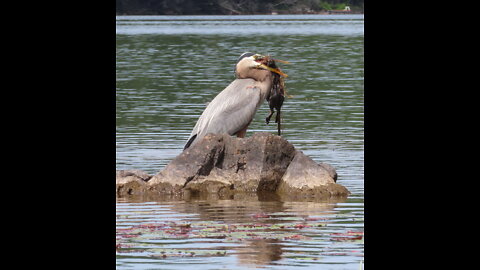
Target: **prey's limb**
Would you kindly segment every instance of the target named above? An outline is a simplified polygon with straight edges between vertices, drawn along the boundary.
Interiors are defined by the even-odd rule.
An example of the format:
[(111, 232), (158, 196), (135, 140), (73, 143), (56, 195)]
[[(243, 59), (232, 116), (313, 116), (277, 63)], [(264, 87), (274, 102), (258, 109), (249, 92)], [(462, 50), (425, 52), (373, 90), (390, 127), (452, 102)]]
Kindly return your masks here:
[(270, 110), (270, 114), (266, 117), (266, 124), (269, 124), (270, 120), (274, 113), (274, 110)]

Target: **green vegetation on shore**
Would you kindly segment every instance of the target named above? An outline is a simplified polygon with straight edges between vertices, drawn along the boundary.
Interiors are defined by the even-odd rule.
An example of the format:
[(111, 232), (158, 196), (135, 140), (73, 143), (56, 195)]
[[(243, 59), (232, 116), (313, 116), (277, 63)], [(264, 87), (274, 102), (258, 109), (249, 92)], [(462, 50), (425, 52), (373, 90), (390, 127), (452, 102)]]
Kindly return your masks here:
[(270, 14), (274, 13), (281, 14), (303, 14), (327, 12), (329, 10), (343, 10), (346, 6), (350, 7), (351, 12), (363, 12), (364, 0), (264, 0), (260, 1), (256, 0), (116, 0), (116, 14), (119, 15), (235, 15), (258, 14)]

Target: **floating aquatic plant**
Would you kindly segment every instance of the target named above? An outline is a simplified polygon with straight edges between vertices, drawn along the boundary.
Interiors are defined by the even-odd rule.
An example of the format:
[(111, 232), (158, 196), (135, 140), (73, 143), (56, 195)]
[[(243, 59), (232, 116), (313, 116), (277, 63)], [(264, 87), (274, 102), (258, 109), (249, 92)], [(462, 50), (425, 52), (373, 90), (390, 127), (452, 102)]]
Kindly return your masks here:
[[(223, 239), (222, 242), (237, 242), (261, 240), (290, 242), (291, 241), (312, 241), (312, 235), (319, 236), (318, 228), (327, 226), (326, 220), (322, 218), (306, 217), (282, 217), (276, 216), (272, 220), (272, 214), (258, 213), (251, 215), (252, 223), (238, 223), (228, 224), (217, 221), (179, 222), (150, 222), (117, 229), (116, 236), (116, 250), (118, 254), (125, 253), (141, 253), (154, 258), (185, 257), (197, 257), (226, 256), (227, 251), (208, 248), (187, 248), (183, 249), (173, 248), (159, 248), (160, 244), (154, 241), (162, 241), (170, 239), (200, 239), (200, 241), (209, 241), (209, 239)], [(324, 233), (323, 235), (333, 243), (358, 241), (363, 239), (363, 231), (347, 231), (343, 232)], [(343, 251), (328, 251), (327, 255), (347, 254)]]

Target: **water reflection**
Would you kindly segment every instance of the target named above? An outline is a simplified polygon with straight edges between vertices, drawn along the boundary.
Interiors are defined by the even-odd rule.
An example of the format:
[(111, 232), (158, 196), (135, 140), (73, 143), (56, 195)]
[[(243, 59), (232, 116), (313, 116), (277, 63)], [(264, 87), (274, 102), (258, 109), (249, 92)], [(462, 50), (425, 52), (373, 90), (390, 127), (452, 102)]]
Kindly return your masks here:
[(273, 239), (269, 240), (257, 240), (247, 241), (245, 247), (240, 249), (237, 254), (238, 264), (248, 266), (262, 266), (271, 264), (272, 262), (280, 260), (282, 257), (283, 252), (282, 249), (285, 246), (282, 246), (280, 240)]
[[(234, 256), (238, 266), (264, 266), (273, 264), (288, 265), (296, 265), (299, 257), (305, 259), (310, 263), (316, 263), (321, 256), (318, 248), (331, 245), (330, 232), (343, 231), (335, 226), (333, 219), (338, 213), (335, 208), (346, 199), (339, 199), (324, 201), (282, 201), (273, 194), (265, 194), (258, 196), (250, 194), (245, 194), (225, 199), (214, 197), (198, 197), (182, 198), (169, 196), (157, 197), (157, 201), (145, 202), (145, 198), (137, 197), (117, 198), (117, 228), (125, 229), (142, 227), (147, 224), (181, 224), (190, 233), (184, 237), (163, 236), (164, 241), (155, 241), (143, 239), (157, 239), (151, 231), (141, 231), (132, 237), (116, 239), (124, 246), (132, 245), (140, 250), (135, 253), (117, 250), (117, 262), (125, 261), (122, 265), (127, 266), (130, 258), (159, 258), (166, 259), (174, 253), (195, 254), (192, 258), (198, 256)], [(174, 225), (170, 225), (166, 230), (171, 230)], [(312, 244), (317, 251), (312, 252)]]

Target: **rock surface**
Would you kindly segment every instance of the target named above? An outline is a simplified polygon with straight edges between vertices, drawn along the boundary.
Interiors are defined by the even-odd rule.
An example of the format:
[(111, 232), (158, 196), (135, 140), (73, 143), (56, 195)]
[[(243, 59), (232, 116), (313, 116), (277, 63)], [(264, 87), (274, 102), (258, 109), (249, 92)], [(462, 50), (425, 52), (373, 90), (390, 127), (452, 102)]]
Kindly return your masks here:
[(293, 146), (281, 137), (266, 133), (257, 133), (250, 137), (243, 139), (234, 137), (224, 134), (210, 134), (204, 137), (201, 142), (187, 149), (173, 160), (160, 172), (154, 176), (148, 183), (152, 190), (160, 192), (177, 192), (183, 189), (192, 192), (205, 192), (212, 193), (236, 191), (248, 192), (265, 191), (275, 191), (280, 180), (294, 156), (295, 150)]
[(297, 151), (293, 160), (289, 165), (287, 170), (283, 176), (277, 189), (277, 193), (282, 194), (286, 194), (298, 196), (313, 196), (326, 197), (340, 196), (348, 194), (348, 190), (344, 187), (336, 183), (337, 175), (335, 170), (331, 165), (324, 163), (318, 164), (309, 157), (305, 155), (302, 151)]
[(185, 150), (175, 158), (162, 170), (153, 177), (139, 170), (117, 171), (116, 186), (118, 196), (147, 193), (151, 194), (180, 194), (186, 192), (196, 194), (231, 194), (241, 192), (258, 192), (269, 191), (281, 194), (291, 194), (311, 196), (345, 196), (349, 194), (346, 188), (336, 183), (337, 175), (333, 167), (325, 163), (317, 163), (299, 151), (295, 150), (293, 145), (281, 137), (268, 133), (256, 133), (252, 136), (247, 138), (240, 138), (232, 137), (226, 134), (208, 134), (200, 142)]
[(151, 177), (146, 173), (142, 171), (138, 170), (121, 170), (116, 172), (116, 191), (117, 195), (123, 196), (128, 195), (137, 195), (145, 192), (147, 186), (147, 182)]

